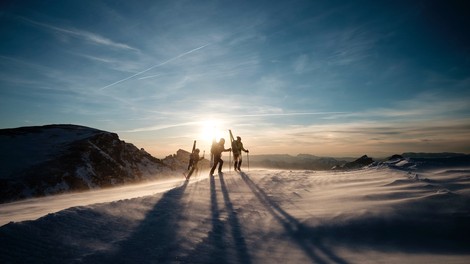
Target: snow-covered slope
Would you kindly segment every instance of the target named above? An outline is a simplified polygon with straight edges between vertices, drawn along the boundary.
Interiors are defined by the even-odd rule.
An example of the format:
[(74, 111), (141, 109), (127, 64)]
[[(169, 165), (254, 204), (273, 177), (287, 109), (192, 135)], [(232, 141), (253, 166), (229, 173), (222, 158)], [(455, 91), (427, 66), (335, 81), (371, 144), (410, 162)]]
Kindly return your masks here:
[(177, 187), (166, 192), (137, 198), (71, 208), (45, 216), (37, 220), (12, 223), (0, 227), (0, 258), (5, 263), (31, 263), (41, 261), (49, 263), (468, 263), (470, 254), (470, 165), (446, 166), (441, 165), (427, 169), (399, 169), (384, 165), (349, 171), (310, 171), (254, 170), (241, 173), (229, 172), (208, 179), (205, 172), (187, 182), (182, 180)]
[(117, 134), (86, 127), (73, 125), (50, 125), (39, 127), (28, 127), (13, 129), (0, 129), (0, 144), (2, 151), (0, 151), (0, 202), (77, 190), (84, 190), (111, 186), (129, 182), (134, 182), (158, 177), (171, 172), (169, 167), (143, 150), (139, 150), (133, 145), (120, 140)]

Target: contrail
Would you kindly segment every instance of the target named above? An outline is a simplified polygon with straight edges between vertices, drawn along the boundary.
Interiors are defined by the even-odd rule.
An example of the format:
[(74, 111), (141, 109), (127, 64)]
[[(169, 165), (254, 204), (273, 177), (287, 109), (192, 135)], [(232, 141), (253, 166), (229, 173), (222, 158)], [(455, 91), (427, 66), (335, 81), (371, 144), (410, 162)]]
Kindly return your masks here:
[(202, 123), (200, 122), (185, 122), (183, 123), (171, 124), (165, 125), (161, 125), (149, 127), (140, 128), (132, 129), (133, 130), (117, 131), (120, 132), (130, 133), (141, 132), (156, 131), (170, 128), (177, 127), (193, 125)]
[(164, 75), (162, 74), (157, 74), (155, 75), (147, 76), (143, 77), (140, 77), (139, 80), (141, 80), (145, 79), (158, 77)]
[(166, 64), (182, 57), (189, 54), (206, 47), (207, 46), (211, 44), (206, 44), (204, 45), (186, 52), (179, 55), (175, 57), (146, 69), (133, 75), (115, 82), (100, 88), (99, 90), (103, 90), (110, 87), (128, 80), (134, 77), (142, 74), (151, 70), (155, 68)]
[(289, 116), (308, 115), (319, 115), (338, 114), (346, 114), (349, 112), (294, 112), (292, 113), (273, 113), (259, 114), (255, 114), (235, 115), (231, 116), (234, 117), (259, 117), (278, 116)]

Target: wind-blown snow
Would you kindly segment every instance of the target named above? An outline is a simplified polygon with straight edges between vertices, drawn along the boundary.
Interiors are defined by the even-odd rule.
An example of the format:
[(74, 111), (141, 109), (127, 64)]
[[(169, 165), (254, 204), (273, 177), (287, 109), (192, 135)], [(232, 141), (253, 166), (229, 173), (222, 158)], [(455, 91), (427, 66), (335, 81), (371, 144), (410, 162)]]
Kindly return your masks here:
[(152, 182), (98, 190), (73, 193), (50, 196), (32, 199), (28, 199), (10, 203), (0, 204), (0, 225), (4, 225), (11, 221), (15, 222), (29, 220), (35, 220), (50, 213), (54, 213), (72, 207), (81, 206), (85, 206), (98, 203), (103, 203), (145, 196), (163, 192), (178, 186), (181, 184), (181, 179), (174, 179), (169, 179)]
[[(47, 215), (37, 220), (6, 224), (0, 228), (0, 258), (5, 262), (34, 262), (45, 259), (47, 263), (287, 263), (467, 263), (470, 258), (470, 168), (445, 168), (430, 170), (397, 170), (384, 166), (351, 171), (303, 171), (257, 170), (241, 173), (230, 172), (214, 177), (193, 178), (189, 181), (177, 180), (178, 186), (166, 192), (131, 199), (117, 198), (114, 202), (74, 207)], [(16, 210), (14, 205), (2, 214)], [(133, 191), (141, 193), (137, 186)], [(33, 199), (31, 210), (35, 208)]]

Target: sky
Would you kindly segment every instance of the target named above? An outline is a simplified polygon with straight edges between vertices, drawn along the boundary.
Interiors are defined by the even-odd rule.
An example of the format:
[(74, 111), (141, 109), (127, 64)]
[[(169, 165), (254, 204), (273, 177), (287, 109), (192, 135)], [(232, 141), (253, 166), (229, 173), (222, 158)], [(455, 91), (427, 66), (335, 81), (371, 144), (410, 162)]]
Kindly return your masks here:
[(7, 0), (0, 3), (0, 128), (7, 128), (53, 124), (78, 124), (117, 133), (124, 140), (160, 158), (175, 153), (179, 149), (190, 150), (194, 139), (201, 151), (209, 152), (212, 137), (229, 139), (228, 129), (240, 137), (251, 154), (308, 154), (337, 157), (366, 155), (380, 157), (407, 152), (451, 152), (470, 153), (470, 62), (469, 5), (462, 1), (230, 1), (219, 0), (183, 1), (177, 0), (157, 1), (19, 1)]

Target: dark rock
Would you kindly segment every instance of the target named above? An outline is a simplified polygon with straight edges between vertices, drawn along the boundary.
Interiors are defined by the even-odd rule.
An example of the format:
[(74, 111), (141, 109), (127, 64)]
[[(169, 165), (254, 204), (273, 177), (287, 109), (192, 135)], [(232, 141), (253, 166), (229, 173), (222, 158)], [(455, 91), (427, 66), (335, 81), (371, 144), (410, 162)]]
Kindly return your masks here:
[(67, 192), (93, 189), (152, 179), (171, 173), (171, 169), (160, 160), (131, 144), (120, 140), (117, 134), (81, 126), (69, 125), (50, 125), (39, 127), (31, 127), (0, 130), (0, 145), (10, 153), (3, 153), (2, 162), (9, 162), (13, 164), (2, 164), (2, 175), (0, 175), (0, 203), (25, 198)]
[(352, 162), (349, 162), (345, 164), (342, 166), (337, 166), (332, 169), (336, 170), (346, 170), (364, 168), (362, 167), (368, 166), (374, 163), (375, 161), (371, 158), (366, 155), (363, 155), (363, 156), (359, 158)]

